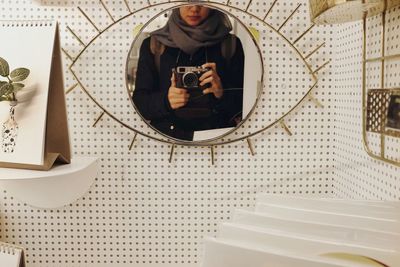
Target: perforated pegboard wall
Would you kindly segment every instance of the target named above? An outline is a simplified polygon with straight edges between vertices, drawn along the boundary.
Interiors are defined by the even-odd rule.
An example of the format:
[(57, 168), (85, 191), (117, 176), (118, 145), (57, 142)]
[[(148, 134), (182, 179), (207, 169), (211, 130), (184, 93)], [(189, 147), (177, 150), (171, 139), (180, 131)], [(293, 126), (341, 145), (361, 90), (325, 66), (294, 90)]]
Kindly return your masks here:
[[(15, 243), (27, 248), (28, 267), (59, 266), (63, 267), (84, 266), (196, 266), (201, 256), (201, 243), (203, 236), (215, 233), (219, 222), (228, 220), (233, 209), (237, 207), (252, 207), (257, 192), (317, 196), (326, 196), (332, 193), (333, 180), (333, 99), (334, 89), (333, 69), (330, 65), (319, 73), (320, 82), (313, 94), (325, 107), (321, 109), (309, 100), (285, 120), (294, 136), (289, 136), (279, 126), (253, 138), (256, 154), (252, 157), (245, 141), (217, 147), (215, 153), (215, 166), (211, 165), (209, 148), (177, 147), (172, 164), (168, 162), (170, 146), (140, 137), (131, 151), (128, 149), (134, 134), (105, 116), (95, 127), (91, 126), (102, 111), (78, 88), (67, 96), (71, 137), (74, 155), (99, 156), (101, 165), (98, 178), (90, 191), (81, 199), (65, 208), (50, 210), (39, 210), (19, 202), (6, 192), (1, 192), (1, 227), (0, 240)], [(138, 13), (135, 17), (121, 23), (121, 28), (102, 36), (108, 43), (97, 42), (94, 46), (98, 53), (88, 50), (76, 69), (98, 99), (123, 121), (150, 132), (134, 113), (121, 79), (125, 68), (124, 63), (132, 38), (132, 26), (144, 21), (161, 9), (155, 8)], [(255, 129), (283, 113), (298, 101), (310, 85), (309, 77), (289, 47), (266, 29), (262, 34), (262, 47), (266, 70), (264, 98), (253, 117), (240, 131), (245, 132)], [(56, 19), (60, 22), (62, 46), (72, 55), (76, 55), (81, 46), (66, 29), (67, 25), (74, 29), (83, 41), (87, 42), (95, 31), (76, 9), (78, 5), (90, 15), (99, 27), (105, 27), (110, 20), (98, 1), (10, 1), (0, 0), (0, 19)], [(280, 0), (267, 18), (272, 25), (279, 26), (299, 3), (303, 4), (297, 13), (281, 31), (292, 41), (310, 26), (307, 0), (293, 1)], [(296, 44), (305, 55), (326, 40), (326, 45), (310, 58), (309, 62), (316, 68), (333, 56), (336, 27), (316, 27)], [(253, 0), (247, 11), (263, 18), (273, 1)], [(127, 12), (123, 1), (104, 1), (116, 19)], [(76, 82), (67, 69), (69, 60), (64, 56), (66, 89)], [(236, 11), (229, 9), (251, 25), (261, 28), (255, 21)], [(146, 7), (148, 1), (129, 1), (132, 9)], [(248, 1), (231, 1), (232, 6), (247, 8)]]
[[(362, 140), (362, 51), (362, 26), (361, 22), (344, 24), (339, 30), (336, 52), (336, 63), (335, 96), (336, 100), (335, 107), (335, 124), (337, 128), (335, 156), (336, 169), (334, 182), (335, 194), (340, 197), (369, 199), (400, 200), (400, 175), (399, 168), (381, 161), (374, 160), (368, 156), (363, 147)], [(400, 8), (395, 8), (386, 14), (386, 55), (398, 54), (400, 50), (399, 26), (400, 22)], [(381, 15), (368, 20), (367, 58), (380, 56), (381, 38)], [(398, 88), (400, 83), (399, 70), (400, 60), (388, 60), (385, 65), (385, 88)], [(367, 88), (380, 88), (380, 77), (381, 70), (380, 63), (373, 63), (368, 65)], [(398, 138), (386, 137), (386, 156), (399, 159), (399, 148), (400, 142)], [(368, 133), (368, 139), (374, 153), (380, 154), (380, 135), (375, 133)]]

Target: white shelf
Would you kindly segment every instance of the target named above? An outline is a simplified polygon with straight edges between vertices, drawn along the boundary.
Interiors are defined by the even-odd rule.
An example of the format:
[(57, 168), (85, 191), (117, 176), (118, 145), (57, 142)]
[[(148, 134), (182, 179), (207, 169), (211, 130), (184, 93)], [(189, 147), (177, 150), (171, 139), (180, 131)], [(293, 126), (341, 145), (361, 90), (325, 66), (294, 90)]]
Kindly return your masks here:
[(74, 202), (86, 193), (93, 183), (97, 175), (97, 158), (78, 157), (71, 160), (71, 164), (54, 166), (50, 171), (40, 171), (4, 168), (0, 168), (0, 188), (5, 189), (10, 195), (31, 206), (39, 208), (59, 208)]

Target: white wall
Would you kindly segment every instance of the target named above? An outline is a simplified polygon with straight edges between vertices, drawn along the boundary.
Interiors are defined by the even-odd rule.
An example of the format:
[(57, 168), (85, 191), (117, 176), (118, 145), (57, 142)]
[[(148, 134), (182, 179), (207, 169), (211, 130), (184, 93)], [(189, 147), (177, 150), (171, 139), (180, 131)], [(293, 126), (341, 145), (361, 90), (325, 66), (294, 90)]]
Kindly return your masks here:
[[(210, 150), (206, 148), (177, 147), (172, 164), (168, 163), (170, 147), (140, 136), (130, 152), (128, 148), (134, 134), (105, 116), (95, 128), (91, 126), (102, 111), (78, 88), (67, 96), (71, 137), (74, 154), (100, 157), (99, 176), (87, 196), (66, 207), (52, 210), (38, 210), (20, 202), (4, 191), (0, 191), (0, 240), (16, 243), (27, 248), (28, 267), (121, 266), (195, 266), (201, 255), (201, 241), (205, 235), (216, 233), (218, 222), (228, 220), (235, 207), (252, 207), (257, 192), (323, 197), (330, 196), (333, 191), (334, 143), (334, 90), (332, 65), (319, 73), (321, 80), (313, 95), (325, 105), (323, 110), (308, 100), (285, 120), (294, 135), (289, 137), (279, 126), (253, 138), (256, 154), (252, 157), (245, 141), (215, 148), (215, 166), (210, 165)], [(125, 60), (130, 47), (132, 26), (147, 20), (162, 8), (154, 7), (120, 23), (118, 29), (104, 33), (78, 61), (75, 70), (84, 81), (90, 93), (124, 122), (152, 134), (133, 110), (124, 83)], [(245, 19), (244, 14), (236, 14), (261, 31), (261, 45), (266, 69), (264, 94), (254, 116), (238, 131), (239, 135), (259, 129), (284, 113), (302, 98), (311, 82), (303, 63), (288, 45), (284, 44), (281, 38), (253, 19)], [(72, 55), (77, 55), (82, 47), (65, 28), (68, 24), (86, 43), (97, 33), (76, 9), (79, 4), (101, 29), (111, 22), (98, 1), (34, 1), (22, 0), (12, 1), (0, 0), (0, 19), (56, 19), (60, 22), (62, 46)], [(325, 40), (327, 44), (309, 61), (315, 69), (332, 56), (336, 29), (328, 26), (314, 28), (296, 47), (305, 55)], [(307, 1), (302, 0), (303, 7), (281, 31), (292, 41), (310, 26)], [(277, 28), (297, 5), (297, 1), (280, 0), (267, 20)], [(248, 12), (263, 18), (272, 1), (253, 0)], [(127, 13), (124, 1), (105, 1), (116, 19)], [(76, 83), (67, 68), (70, 61), (64, 56), (66, 89)], [(132, 10), (144, 7), (148, 1), (130, 1)], [(232, 1), (232, 5), (246, 8), (247, 1)]]
[[(367, 199), (400, 200), (400, 168), (370, 158), (364, 150), (362, 142), (362, 57), (362, 26), (361, 22), (342, 24), (338, 33), (338, 40), (336, 50), (335, 75), (334, 86), (335, 108), (336, 145), (335, 152), (335, 160), (336, 166), (334, 183), (335, 193), (338, 197)], [(399, 17), (400, 7), (390, 11), (387, 15), (387, 30), (386, 35), (387, 39), (386, 54), (390, 55), (400, 53), (400, 46), (399, 29), (400, 21)], [(377, 17), (369, 20), (368, 25), (368, 58), (379, 56), (380, 50), (381, 26), (381, 18)], [(399, 72), (400, 64), (399, 60), (390, 60), (386, 65), (386, 88), (399, 88), (400, 80)], [(374, 63), (370, 65), (367, 78), (369, 88), (379, 88), (380, 74), (380, 66)], [(386, 138), (387, 154), (399, 159), (399, 140), (392, 138)], [(380, 136), (376, 134), (368, 134), (368, 141), (375, 153), (379, 153)]]

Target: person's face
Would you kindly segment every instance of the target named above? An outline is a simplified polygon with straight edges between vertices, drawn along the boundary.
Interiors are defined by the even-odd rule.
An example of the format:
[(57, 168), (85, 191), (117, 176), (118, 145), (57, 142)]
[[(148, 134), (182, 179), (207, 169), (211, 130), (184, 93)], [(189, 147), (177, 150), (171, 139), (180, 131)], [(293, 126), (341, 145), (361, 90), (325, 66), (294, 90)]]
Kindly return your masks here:
[(195, 27), (201, 24), (208, 16), (210, 12), (210, 9), (206, 7), (199, 5), (188, 5), (190, 6), (185, 6), (180, 8), (180, 15), (183, 21), (190, 26)]

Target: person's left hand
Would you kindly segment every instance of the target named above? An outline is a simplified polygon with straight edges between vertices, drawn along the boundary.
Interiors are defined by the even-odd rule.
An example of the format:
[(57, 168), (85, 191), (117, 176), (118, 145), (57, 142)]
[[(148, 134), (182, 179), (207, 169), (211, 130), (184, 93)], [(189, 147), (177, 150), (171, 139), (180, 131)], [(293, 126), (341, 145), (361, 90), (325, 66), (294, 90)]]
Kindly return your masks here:
[(216, 63), (207, 63), (201, 66), (204, 68), (210, 68), (210, 70), (203, 74), (200, 78), (200, 86), (202, 86), (209, 83), (211, 86), (203, 91), (203, 94), (206, 94), (213, 93), (216, 98), (219, 99), (223, 96), (224, 90), (223, 91), (221, 80), (217, 73), (217, 68)]

